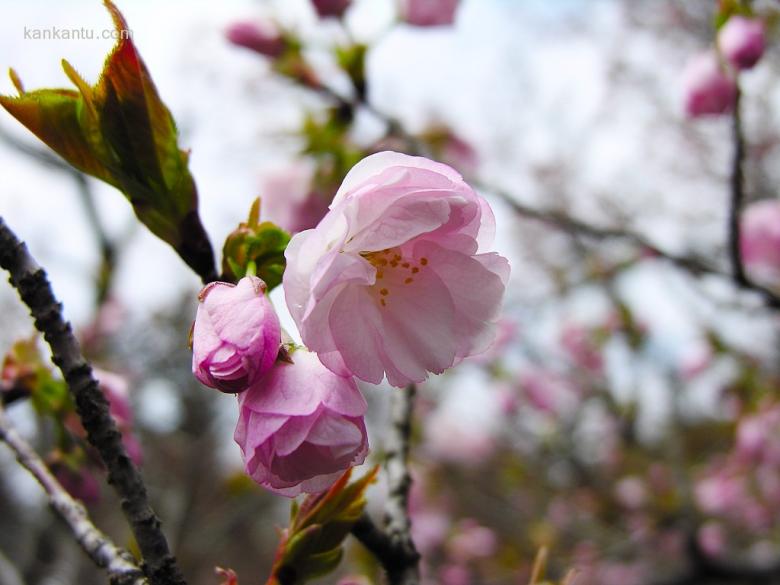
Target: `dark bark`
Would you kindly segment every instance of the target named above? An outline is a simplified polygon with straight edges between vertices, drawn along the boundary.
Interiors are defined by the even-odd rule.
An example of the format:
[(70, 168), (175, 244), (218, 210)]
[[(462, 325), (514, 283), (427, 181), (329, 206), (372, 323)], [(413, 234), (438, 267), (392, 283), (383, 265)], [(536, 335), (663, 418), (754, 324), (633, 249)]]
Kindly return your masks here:
[(149, 504), (145, 485), (139, 472), (130, 459), (122, 442), (121, 435), (109, 413), (108, 402), (100, 389), (90, 366), (84, 358), (69, 323), (63, 319), (61, 305), (54, 296), (45, 272), (32, 257), (26, 247), (0, 217), (0, 267), (9, 272), (11, 284), (16, 288), (22, 300), (29, 308), (37, 330), (42, 333), (51, 350), (54, 363), (60, 370), (74, 398), (77, 411), (90, 443), (98, 452), (108, 472), (108, 481), (119, 495), (123, 511), (131, 527), (144, 561), (144, 570), (152, 585), (184, 585), (185, 581), (170, 550), (158, 517)]

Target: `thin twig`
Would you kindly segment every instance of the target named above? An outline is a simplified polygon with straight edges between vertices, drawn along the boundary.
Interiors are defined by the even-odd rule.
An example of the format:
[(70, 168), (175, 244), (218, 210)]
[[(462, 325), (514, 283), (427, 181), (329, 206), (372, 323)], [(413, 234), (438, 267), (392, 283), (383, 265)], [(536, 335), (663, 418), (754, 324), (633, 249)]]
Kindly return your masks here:
[(76, 408), (89, 441), (97, 450), (108, 472), (108, 480), (120, 497), (123, 511), (130, 525), (144, 560), (144, 570), (152, 585), (183, 585), (185, 582), (170, 551), (158, 518), (148, 502), (146, 488), (140, 474), (128, 456), (114, 421), (109, 413), (108, 402), (101, 391), (89, 365), (84, 358), (70, 325), (63, 318), (60, 305), (54, 296), (45, 272), (37, 263), (24, 245), (0, 217), (0, 267), (9, 272), (11, 284), (16, 288), (23, 302), (28, 306), (35, 321), (35, 326), (50, 346), (53, 361), (61, 371), (75, 400)]
[(420, 556), (415, 547), (411, 535), (411, 526), (408, 510), (408, 499), (412, 480), (408, 465), (414, 398), (416, 391), (415, 385), (411, 384), (403, 391), (394, 391), (391, 396), (391, 425), (386, 445), (386, 460), (385, 465), (388, 479), (389, 491), (385, 507), (385, 530), (395, 549), (403, 553), (393, 567), (386, 567), (391, 585), (416, 585), (420, 582), (419, 564)]
[(19, 463), (32, 474), (47, 494), (49, 503), (54, 510), (64, 521), (78, 543), (96, 565), (107, 570), (113, 585), (149, 585), (142, 571), (129, 553), (120, 549), (104, 534), (94, 526), (82, 505), (71, 497), (49, 470), (43, 461), (34, 450), (19, 434), (5, 415), (4, 409), (0, 405), (0, 439), (10, 447)]
[(749, 284), (745, 273), (740, 244), (741, 220), (741, 212), (744, 200), (744, 178), (743, 167), (745, 152), (744, 139), (742, 129), (740, 109), (741, 95), (739, 88), (737, 89), (732, 117), (732, 129), (733, 155), (730, 182), (730, 199), (728, 229), (728, 246), (733, 278), (738, 286), (743, 287)]

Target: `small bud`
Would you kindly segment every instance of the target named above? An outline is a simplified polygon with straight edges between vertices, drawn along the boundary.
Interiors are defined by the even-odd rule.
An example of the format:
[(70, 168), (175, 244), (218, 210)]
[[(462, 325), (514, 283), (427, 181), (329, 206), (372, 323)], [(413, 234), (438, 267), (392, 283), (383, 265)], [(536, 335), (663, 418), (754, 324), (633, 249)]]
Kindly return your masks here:
[(710, 115), (718, 115), (730, 112), (733, 108), (737, 93), (735, 81), (725, 72), (714, 52), (710, 51), (696, 55), (691, 59), (685, 71), (684, 77), (685, 99), (685, 110), (688, 117), (695, 118)]
[(449, 25), (453, 24), (459, 0), (401, 0), (400, 6), (402, 19), (409, 24), (422, 27)]
[(274, 24), (269, 21), (264, 20), (255, 22), (238, 22), (231, 25), (226, 31), (226, 37), (234, 45), (246, 48), (271, 58), (277, 58), (283, 53), (286, 46), (284, 39)]
[(731, 17), (721, 29), (718, 36), (718, 45), (725, 58), (738, 70), (750, 69), (759, 61), (765, 51), (765, 34), (764, 25), (762, 20), (735, 15)]
[(749, 275), (762, 283), (769, 285), (775, 285), (780, 284), (780, 200), (772, 199), (752, 203), (744, 210), (741, 220), (741, 234), (740, 243), (743, 260)]
[(254, 383), (274, 365), (281, 343), (281, 330), (278, 318), (269, 300), (265, 295), (266, 285), (260, 278), (250, 276), (241, 279), (237, 285), (220, 282), (211, 283), (202, 290), (199, 296), (200, 301), (192, 335), (193, 359), (192, 365), (194, 374), (203, 384), (227, 393), (237, 393), (245, 390)]
[(317, 13), (320, 18), (332, 17), (341, 18), (351, 4), (351, 0), (312, 0), (312, 4)]

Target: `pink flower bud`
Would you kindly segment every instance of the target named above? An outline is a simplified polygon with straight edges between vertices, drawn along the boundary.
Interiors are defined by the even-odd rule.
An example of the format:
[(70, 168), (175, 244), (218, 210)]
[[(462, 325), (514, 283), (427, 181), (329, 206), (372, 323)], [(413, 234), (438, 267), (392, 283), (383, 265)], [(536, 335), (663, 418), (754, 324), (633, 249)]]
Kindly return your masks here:
[(494, 217), (486, 201), (472, 190), (452, 168), (426, 159), (385, 151), (365, 158), (349, 172), (332, 202), (330, 210), (316, 228), (295, 235), (286, 250), (287, 266), (283, 277), (287, 304), (305, 343), (334, 372), (378, 384), (386, 375), (389, 383), (397, 387), (425, 380), (429, 372), (440, 373), (469, 356), (484, 352), (492, 343), (509, 273), (508, 260), (487, 250), (494, 232)]
[(708, 115), (717, 115), (730, 112), (733, 108), (736, 96), (736, 85), (734, 81), (724, 70), (715, 52), (709, 51), (697, 55), (691, 59), (686, 68), (684, 76), (685, 100), (685, 110), (687, 115), (692, 118)]
[(67, 464), (63, 462), (56, 462), (49, 465), (54, 476), (68, 493), (74, 498), (82, 501), (87, 504), (94, 504), (100, 501), (101, 494), (99, 482), (95, 476), (85, 464), (77, 469), (72, 468)]
[(404, 21), (411, 25), (425, 27), (433, 26), (450, 25), (454, 22), (455, 13), (458, 5), (459, 0), (400, 0), (401, 15)]
[(234, 437), (241, 449), (246, 471), (256, 482), (271, 491), (290, 497), (303, 493), (318, 493), (330, 487), (346, 469), (363, 462), (368, 450), (368, 441), (363, 419), (367, 406), (353, 378), (339, 376), (326, 369), (313, 353), (300, 349), (292, 354), (293, 363), (280, 362), (261, 380), (239, 396), (240, 414)]
[(279, 57), (284, 51), (286, 44), (282, 36), (274, 24), (269, 21), (262, 20), (255, 22), (238, 22), (231, 25), (226, 31), (226, 37), (232, 44), (249, 49), (263, 55), (273, 58)]
[(320, 18), (332, 17), (341, 18), (343, 15), (351, 4), (351, 0), (312, 0), (312, 4)]
[(199, 294), (199, 305), (192, 335), (193, 363), (193, 373), (205, 385), (229, 393), (242, 392), (270, 370), (276, 360), (281, 343), (281, 330), (278, 318), (265, 292), (265, 283), (257, 277), (244, 277), (236, 285), (220, 282), (209, 283)]
[(722, 53), (735, 68), (739, 70), (752, 68), (761, 58), (765, 49), (765, 31), (763, 22), (757, 19), (734, 15), (728, 21), (721, 29), (718, 36), (718, 44)]
[(770, 285), (780, 284), (780, 200), (772, 199), (752, 203), (744, 210), (741, 220), (741, 251), (746, 268), (751, 277)]

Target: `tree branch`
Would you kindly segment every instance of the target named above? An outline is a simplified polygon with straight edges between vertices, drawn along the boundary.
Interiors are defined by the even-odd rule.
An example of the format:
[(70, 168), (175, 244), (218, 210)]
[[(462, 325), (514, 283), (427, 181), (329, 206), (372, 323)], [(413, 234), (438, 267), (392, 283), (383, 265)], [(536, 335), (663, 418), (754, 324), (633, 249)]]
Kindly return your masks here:
[(391, 395), (391, 426), (386, 445), (386, 460), (385, 464), (389, 487), (389, 492), (385, 507), (384, 521), (387, 535), (395, 550), (399, 552), (397, 561), (391, 566), (386, 566), (390, 585), (416, 585), (420, 582), (419, 565), (420, 556), (415, 547), (411, 535), (411, 525), (408, 513), (408, 497), (412, 481), (408, 466), (408, 462), (414, 398), (416, 391), (415, 385), (411, 384), (404, 390), (395, 390)]
[(745, 153), (744, 137), (743, 137), (740, 111), (741, 93), (737, 86), (732, 117), (732, 129), (733, 155), (730, 182), (730, 200), (728, 226), (728, 232), (729, 254), (733, 278), (736, 284), (741, 287), (750, 286), (745, 273), (740, 245), (741, 219), (741, 212), (744, 200), (744, 182), (743, 165)]
[(184, 580), (171, 553), (159, 520), (148, 501), (146, 489), (140, 474), (128, 456), (116, 426), (109, 412), (107, 400), (100, 390), (91, 368), (82, 355), (78, 342), (61, 313), (61, 306), (54, 296), (45, 272), (37, 263), (23, 244), (0, 217), (0, 266), (9, 272), (11, 284), (17, 289), (22, 300), (29, 308), (37, 330), (41, 332), (51, 349), (54, 363), (61, 371), (75, 400), (77, 410), (89, 441), (97, 450), (108, 472), (108, 481), (115, 489), (121, 500), (122, 508), (140, 548), (144, 561), (144, 570), (152, 585), (184, 585)]
[(5, 415), (4, 409), (0, 405), (0, 439), (8, 445), (14, 453), (18, 462), (32, 474), (47, 494), (49, 503), (54, 510), (64, 521), (78, 543), (95, 564), (108, 572), (112, 585), (149, 585), (143, 573), (129, 553), (120, 549), (104, 534), (92, 524), (83, 506), (71, 497), (49, 470), (43, 461), (32, 448), (19, 434)]

